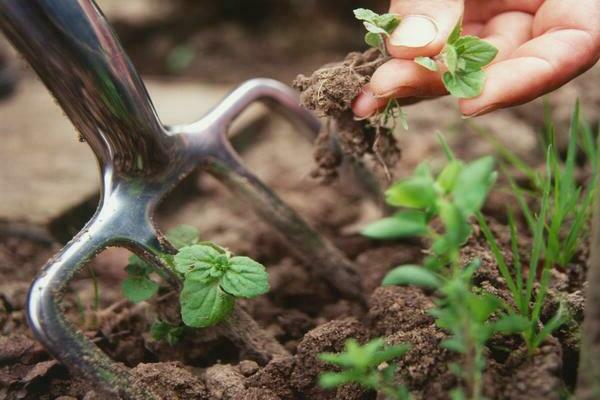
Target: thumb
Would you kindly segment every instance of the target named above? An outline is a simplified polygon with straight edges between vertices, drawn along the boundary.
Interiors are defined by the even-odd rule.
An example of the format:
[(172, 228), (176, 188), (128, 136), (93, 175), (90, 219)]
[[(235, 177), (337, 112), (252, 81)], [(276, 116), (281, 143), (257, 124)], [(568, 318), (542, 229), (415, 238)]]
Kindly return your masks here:
[(401, 20), (400, 24), (392, 33), (387, 42), (388, 53), (395, 58), (412, 59), (419, 56), (435, 56), (441, 52), (449, 36), (462, 17), (464, 8), (464, 0), (392, 0), (390, 12), (397, 15)]

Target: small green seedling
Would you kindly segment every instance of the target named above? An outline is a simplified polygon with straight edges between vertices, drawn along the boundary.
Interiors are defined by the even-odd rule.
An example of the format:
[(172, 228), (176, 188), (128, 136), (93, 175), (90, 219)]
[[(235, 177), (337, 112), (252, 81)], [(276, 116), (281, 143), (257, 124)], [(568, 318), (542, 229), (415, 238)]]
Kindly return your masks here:
[(184, 247), (174, 256), (175, 270), (183, 276), (184, 285), (180, 295), (181, 312), (183, 321), (186, 325), (193, 327), (205, 327), (213, 325), (225, 318), (232, 310), (236, 298), (252, 298), (267, 293), (269, 289), (268, 276), (264, 266), (248, 257), (234, 256), (227, 250), (213, 244), (197, 244)]
[[(450, 338), (443, 342), (442, 346), (463, 355), (463, 364), (451, 365), (451, 370), (466, 384), (453, 390), (452, 399), (483, 400), (483, 373), (485, 366), (484, 350), (487, 340), (495, 333), (520, 333), (527, 329), (528, 320), (513, 312), (506, 312), (503, 300), (472, 286), (472, 277), (480, 264), (479, 260), (474, 260), (464, 267), (460, 260), (460, 249), (471, 234), (470, 219), (479, 212), (496, 178), (493, 157), (484, 157), (467, 164), (455, 158), (445, 141), (440, 135), (440, 140), (449, 162), (435, 178), (427, 164), (419, 165), (412, 176), (394, 184), (386, 191), (386, 200), (389, 205), (403, 208), (392, 216), (371, 224), (362, 232), (367, 236), (378, 239), (394, 239), (418, 236), (429, 239), (430, 247), (424, 265), (405, 265), (397, 267), (390, 271), (383, 281), (383, 285), (411, 285), (436, 291), (440, 296), (431, 312), (438, 326), (451, 334)], [(439, 220), (442, 224), (442, 229), (434, 222)]]
[(184, 332), (185, 327), (183, 326), (172, 325), (164, 321), (158, 320), (150, 327), (150, 333), (153, 339), (160, 341), (161, 340), (165, 340), (169, 345), (173, 346), (177, 344), (181, 338)]
[[(166, 236), (169, 242), (179, 250), (176, 255), (162, 254), (160, 258), (180, 276), (183, 282), (183, 288), (180, 294), (181, 316), (185, 325), (197, 328), (215, 325), (229, 315), (237, 298), (253, 298), (269, 291), (268, 275), (264, 266), (248, 257), (234, 256), (227, 250), (210, 242), (200, 242), (198, 231), (193, 227), (182, 225), (168, 232)], [(131, 256), (127, 268), (128, 276), (122, 286), (126, 298), (133, 302), (140, 302), (149, 299), (157, 293), (159, 284), (150, 278), (155, 269), (137, 256)], [(164, 322), (154, 327), (157, 335), (168, 340), (174, 340), (178, 327), (167, 328)]]
[(387, 55), (385, 44), (385, 37), (389, 37), (392, 32), (396, 29), (400, 22), (400, 20), (395, 14), (384, 14), (380, 15), (368, 9), (359, 8), (354, 10), (354, 15), (358, 20), (362, 21), (367, 31), (365, 35), (365, 42), (370, 46), (379, 49), (383, 55)]
[(442, 76), (443, 83), (450, 94), (458, 98), (471, 98), (479, 96), (482, 92), (485, 81), (485, 75), (483, 68), (494, 60), (498, 52), (497, 48), (475, 36), (461, 36), (462, 30), (462, 20), (457, 25), (448, 40), (442, 52), (435, 59), (428, 57), (416, 57), (415, 62), (431, 71), (440, 71), (438, 64), (442, 64), (445, 70)]
[[(127, 277), (122, 284), (122, 290), (126, 298), (135, 304), (149, 299), (155, 295), (158, 291), (159, 287), (158, 283), (151, 278), (154, 268), (137, 256), (133, 255), (129, 257), (129, 263), (126, 268)], [(170, 243), (177, 249), (199, 242), (199, 233), (196, 228), (188, 225), (180, 225), (166, 233), (166, 236)], [(164, 254), (165, 262), (171, 257)]]
[(345, 350), (341, 353), (324, 353), (319, 355), (321, 360), (341, 368), (341, 372), (327, 372), (320, 374), (319, 383), (324, 389), (333, 389), (346, 384), (355, 383), (366, 389), (373, 390), (385, 395), (387, 399), (398, 400), (409, 400), (411, 397), (406, 387), (395, 382), (397, 367), (392, 361), (405, 355), (409, 348), (407, 345), (385, 346), (383, 339), (379, 338), (362, 345), (352, 338), (345, 343)]
[[(492, 62), (498, 53), (497, 48), (475, 36), (461, 36), (462, 30), (462, 20), (457, 25), (449, 37), (443, 51), (436, 58), (424, 57), (417, 57), (414, 61), (428, 70), (442, 73), (442, 80), (449, 93), (458, 98), (471, 98), (479, 96), (482, 92), (485, 81), (485, 75), (483, 68)], [(400, 18), (393, 14), (384, 14), (380, 15), (370, 10), (361, 8), (354, 11), (355, 17), (363, 22), (368, 32), (365, 37), (365, 41), (369, 46), (379, 49), (383, 54), (387, 55), (385, 48), (385, 38), (390, 36), (400, 23)]]

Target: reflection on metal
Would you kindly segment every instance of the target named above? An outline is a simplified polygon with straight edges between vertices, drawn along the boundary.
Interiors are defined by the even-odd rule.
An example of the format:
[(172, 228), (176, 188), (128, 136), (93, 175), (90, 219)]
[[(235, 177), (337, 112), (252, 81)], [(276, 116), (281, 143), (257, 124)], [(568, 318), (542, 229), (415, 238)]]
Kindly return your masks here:
[(314, 231), (293, 211), (246, 169), (227, 138), (227, 130), (232, 120), (253, 101), (266, 100), (277, 103), (303, 123), (314, 134), (319, 130), (319, 121), (300, 107), (296, 93), (281, 83), (266, 78), (248, 81), (235, 90), (201, 120), (188, 126), (164, 127), (158, 118), (143, 83), (93, 0), (0, 0), (0, 27), (35, 70), (96, 154), (101, 172), (102, 194), (97, 212), (80, 233), (46, 265), (31, 287), (28, 300), (28, 321), (36, 337), (60, 361), (86, 375), (104, 389), (127, 398), (137, 399), (156, 398), (147, 388), (136, 385), (128, 369), (115, 363), (79, 332), (66, 319), (59, 305), (66, 284), (86, 262), (107, 246), (127, 247), (160, 269), (175, 287), (180, 283), (159, 259), (158, 253), (174, 251), (152, 224), (152, 216), (160, 200), (182, 179), (197, 167), (204, 168), (218, 177), (286, 237), (301, 258), (343, 295), (360, 298), (360, 282), (354, 266), (336, 248)]

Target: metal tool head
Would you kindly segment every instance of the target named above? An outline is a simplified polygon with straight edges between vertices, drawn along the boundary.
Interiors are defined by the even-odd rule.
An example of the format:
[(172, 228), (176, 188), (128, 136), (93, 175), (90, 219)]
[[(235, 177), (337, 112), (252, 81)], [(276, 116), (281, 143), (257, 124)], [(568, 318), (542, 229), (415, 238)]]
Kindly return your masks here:
[(230, 124), (248, 105), (258, 100), (267, 100), (283, 107), (315, 135), (319, 129), (319, 121), (300, 107), (296, 93), (287, 86), (269, 79), (255, 79), (242, 84), (199, 121), (189, 125), (166, 127), (160, 122), (142, 81), (98, 8), (92, 0), (0, 0), (0, 27), (35, 70), (97, 156), (101, 174), (102, 196), (96, 213), (86, 226), (47, 264), (31, 286), (27, 311), (29, 323), (36, 337), (59, 360), (89, 377), (105, 389), (129, 398), (154, 398), (153, 394), (135, 384), (127, 369), (111, 360), (67, 321), (59, 305), (64, 288), (83, 265), (108, 246), (125, 246), (154, 265), (175, 288), (181, 283), (158, 255), (175, 251), (153, 224), (152, 216), (160, 200), (189, 173), (199, 167), (211, 173), (247, 202), (294, 246), (299, 257), (317, 266), (318, 270), (342, 295), (360, 297), (360, 282), (352, 264), (334, 247), (315, 232), (296, 214), (262, 184), (243, 164), (228, 140), (227, 131)]

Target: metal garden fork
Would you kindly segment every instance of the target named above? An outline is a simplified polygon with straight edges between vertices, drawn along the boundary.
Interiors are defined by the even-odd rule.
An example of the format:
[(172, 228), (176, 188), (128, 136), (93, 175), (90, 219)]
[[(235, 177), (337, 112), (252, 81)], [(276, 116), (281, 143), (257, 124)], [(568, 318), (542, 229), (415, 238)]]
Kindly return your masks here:
[(160, 259), (159, 254), (176, 251), (156, 228), (152, 218), (159, 201), (189, 173), (199, 167), (213, 175), (247, 203), (290, 242), (297, 255), (344, 296), (356, 298), (361, 297), (361, 284), (354, 265), (336, 248), (312, 229), (291, 209), (277, 197), (244, 166), (227, 138), (228, 125), (249, 105), (258, 99), (276, 103), (315, 133), (320, 129), (319, 120), (300, 107), (296, 93), (284, 84), (268, 79), (250, 80), (238, 87), (199, 121), (188, 125), (165, 127), (159, 120), (144, 85), (105, 19), (93, 0), (0, 0), (0, 27), (37, 73), (96, 155), (101, 173), (102, 194), (97, 211), (84, 228), (47, 264), (31, 286), (27, 307), (28, 322), (36, 337), (55, 358), (83, 374), (100, 386), (126, 398), (157, 398), (153, 394), (135, 384), (128, 369), (112, 360), (67, 321), (59, 304), (69, 280), (94, 256), (108, 246), (126, 247), (156, 267), (175, 288), (180, 285), (176, 276)]

